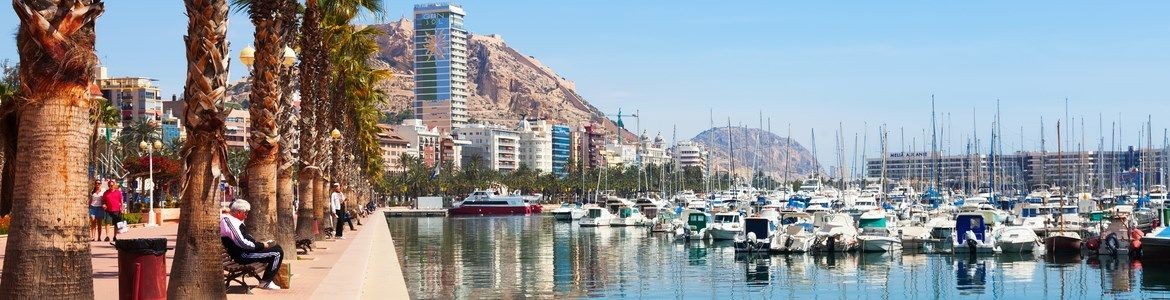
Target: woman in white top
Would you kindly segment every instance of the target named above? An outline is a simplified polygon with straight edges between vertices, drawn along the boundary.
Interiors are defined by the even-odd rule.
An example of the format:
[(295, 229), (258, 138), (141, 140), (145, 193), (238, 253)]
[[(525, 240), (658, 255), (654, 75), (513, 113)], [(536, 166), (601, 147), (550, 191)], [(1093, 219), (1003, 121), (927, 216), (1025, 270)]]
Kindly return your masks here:
[(89, 204), (90, 228), (91, 241), (101, 241), (103, 229), (103, 222), (105, 218), (105, 211), (103, 207), (104, 203), (102, 198), (105, 191), (104, 186), (100, 180), (95, 180)]

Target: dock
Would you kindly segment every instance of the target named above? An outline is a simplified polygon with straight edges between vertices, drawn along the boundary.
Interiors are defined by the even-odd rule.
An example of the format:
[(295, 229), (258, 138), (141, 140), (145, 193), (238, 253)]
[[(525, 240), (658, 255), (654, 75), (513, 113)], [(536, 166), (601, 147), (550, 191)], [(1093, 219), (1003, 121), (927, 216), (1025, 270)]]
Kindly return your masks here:
[(392, 208), (384, 211), (385, 217), (445, 217), (449, 214), (446, 209), (422, 209), (400, 208)]

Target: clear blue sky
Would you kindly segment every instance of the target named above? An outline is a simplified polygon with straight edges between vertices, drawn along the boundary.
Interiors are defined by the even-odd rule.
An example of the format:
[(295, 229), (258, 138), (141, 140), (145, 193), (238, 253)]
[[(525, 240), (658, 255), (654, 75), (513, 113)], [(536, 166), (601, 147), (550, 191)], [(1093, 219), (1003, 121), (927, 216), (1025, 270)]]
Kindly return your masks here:
[[(963, 139), (971, 135), (973, 109), (981, 138), (987, 140), (996, 98), (1002, 100), (1004, 148), (1011, 151), (1022, 146), (1027, 149), (1039, 148), (1039, 116), (1046, 116), (1049, 150), (1055, 149), (1054, 122), (1064, 114), (1064, 99), (1068, 97), (1072, 117), (1084, 116), (1090, 147), (1096, 147), (1098, 113), (1105, 115), (1105, 139), (1120, 112), (1126, 144), (1135, 144), (1139, 120), (1154, 112), (1155, 144), (1161, 146), (1170, 99), (1170, 1), (982, 1), (974, 3), (923, 1), (852, 1), (780, 4), (769, 1), (738, 1), (726, 4), (709, 1), (613, 1), (479, 1), (462, 3), (467, 11), (466, 25), (475, 33), (500, 33), (511, 46), (537, 58), (577, 84), (580, 93), (605, 112), (641, 110), (642, 126), (652, 135), (660, 130), (669, 141), (672, 126), (677, 125), (680, 138), (692, 136), (708, 126), (710, 109), (714, 111), (716, 125), (739, 124), (758, 126), (758, 113), (772, 118), (772, 129), (783, 135), (785, 124), (792, 123), (793, 137), (807, 145), (810, 128), (817, 129), (819, 156), (832, 166), (834, 131), (842, 121), (851, 153), (854, 134), (870, 123), (869, 155), (877, 152), (876, 123), (891, 126), (891, 150), (900, 150), (899, 127), (921, 142), (924, 129), (929, 139), (930, 94), (936, 95), (938, 111), (952, 116), (951, 151), (962, 151)], [(158, 78), (165, 94), (180, 94), (185, 68), (182, 40), (187, 25), (181, 0), (165, 1), (107, 1), (107, 13), (99, 19), (98, 51), (112, 75)], [(229, 27), (232, 53), (251, 42), (251, 25), (243, 15), (235, 14)], [(387, 2), (386, 21), (409, 15), (413, 2)], [(17, 24), (11, 9), (0, 12), (0, 27), (13, 35)], [(0, 58), (16, 59), (13, 42), (0, 43)], [(232, 80), (242, 77), (243, 69), (237, 62), (232, 68)]]

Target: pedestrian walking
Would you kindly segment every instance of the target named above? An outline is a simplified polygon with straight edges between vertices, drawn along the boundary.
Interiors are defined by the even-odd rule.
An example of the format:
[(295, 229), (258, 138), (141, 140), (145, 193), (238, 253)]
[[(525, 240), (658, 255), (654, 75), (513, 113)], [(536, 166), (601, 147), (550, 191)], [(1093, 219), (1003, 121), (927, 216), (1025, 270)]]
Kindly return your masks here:
[(111, 179), (108, 183), (108, 187), (107, 191), (103, 193), (103, 203), (106, 214), (110, 217), (112, 224), (114, 224), (113, 238), (116, 242), (118, 234), (127, 232), (128, 226), (123, 217), (123, 194), (119, 187), (118, 183)]
[(103, 224), (105, 217), (104, 202), (103, 197), (106, 190), (101, 180), (95, 180), (94, 183), (93, 189), (90, 196), (88, 208), (90, 219), (90, 231), (91, 241), (101, 241), (104, 228)]

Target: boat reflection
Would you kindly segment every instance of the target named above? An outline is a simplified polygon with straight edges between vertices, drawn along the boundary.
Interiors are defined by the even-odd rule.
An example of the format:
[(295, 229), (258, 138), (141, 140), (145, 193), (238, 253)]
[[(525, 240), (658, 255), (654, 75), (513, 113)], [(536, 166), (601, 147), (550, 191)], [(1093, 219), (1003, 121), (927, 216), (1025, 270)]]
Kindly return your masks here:
[(964, 295), (983, 294), (987, 283), (987, 277), (988, 265), (987, 260), (979, 259), (972, 255), (964, 259), (958, 259), (955, 264), (956, 288), (960, 293), (960, 295)]

